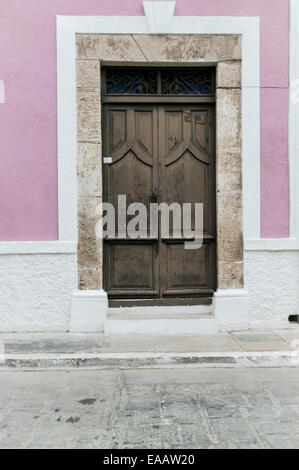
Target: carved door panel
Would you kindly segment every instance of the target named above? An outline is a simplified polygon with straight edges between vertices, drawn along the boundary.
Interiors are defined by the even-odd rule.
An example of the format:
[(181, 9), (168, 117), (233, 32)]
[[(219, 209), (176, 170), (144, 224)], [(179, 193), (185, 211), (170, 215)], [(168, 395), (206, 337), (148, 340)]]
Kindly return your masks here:
[[(157, 106), (131, 106), (105, 105), (104, 110), (104, 142), (103, 149), (104, 155), (112, 158), (112, 164), (104, 164), (103, 172), (104, 190), (104, 200), (113, 204), (115, 210), (116, 230), (118, 230), (118, 196), (126, 195), (126, 208), (132, 203), (143, 203), (147, 208), (157, 193), (158, 175)], [(104, 240), (104, 286), (110, 298), (159, 298), (159, 271), (158, 238), (152, 240), (148, 237), (140, 239), (132, 239), (125, 234), (119, 239), (116, 232), (116, 237)], [(126, 216), (126, 225), (134, 217)]]
[[(216, 286), (215, 195), (214, 107), (208, 104), (190, 105), (128, 105), (106, 104), (104, 108), (103, 133), (104, 137), (103, 152), (105, 157), (109, 156), (112, 160), (112, 164), (104, 164), (103, 174), (104, 190), (104, 200), (112, 203), (116, 210), (116, 229), (118, 217), (117, 208), (119, 195), (126, 195), (126, 206), (132, 203), (141, 202), (147, 207), (148, 221), (146, 238), (132, 239), (125, 235), (121, 239), (117, 237), (104, 240), (104, 287), (108, 292), (111, 305), (125, 305), (129, 301), (134, 304), (195, 303), (198, 298), (211, 295)], [(184, 248), (185, 238), (173, 238), (174, 234), (167, 237), (162, 236), (160, 222), (157, 238), (149, 238), (149, 202), (165, 202), (169, 205), (173, 202), (192, 204), (192, 226), (194, 230), (194, 203), (204, 203), (204, 242), (202, 248), (189, 250)], [(132, 218), (130, 214), (126, 219), (127, 224)]]
[(181, 106), (159, 106), (159, 125), (160, 199), (168, 204), (178, 202), (182, 208), (184, 203), (191, 203), (191, 229), (195, 230), (195, 217), (194, 213), (195, 203), (203, 203), (203, 222), (204, 238), (203, 247), (196, 249), (186, 249), (184, 244), (186, 240), (182, 230), (180, 238), (175, 239), (175, 234), (169, 237), (161, 237), (159, 250), (160, 258), (164, 260), (161, 264), (160, 283), (160, 297), (195, 297), (212, 294), (216, 286), (216, 247), (215, 238), (216, 232), (215, 209), (215, 155), (214, 132), (214, 108), (208, 105), (183, 105)]

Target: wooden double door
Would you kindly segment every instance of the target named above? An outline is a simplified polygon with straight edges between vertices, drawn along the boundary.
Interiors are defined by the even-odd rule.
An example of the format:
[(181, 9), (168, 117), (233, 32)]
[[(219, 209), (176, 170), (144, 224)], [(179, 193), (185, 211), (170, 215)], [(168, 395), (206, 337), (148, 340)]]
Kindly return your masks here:
[[(215, 121), (213, 104), (168, 104), (132, 104), (127, 105), (119, 104), (105, 104), (103, 120), (103, 148), (104, 158), (103, 169), (104, 201), (112, 203), (115, 209), (116, 231), (118, 215), (118, 195), (126, 195), (126, 207), (133, 203), (143, 203), (147, 209), (147, 229), (141, 238), (130, 238), (125, 233), (104, 239), (104, 287), (108, 292), (110, 306), (131, 305), (174, 305), (201, 303), (200, 299), (211, 296), (216, 286), (215, 158), (214, 126)], [(185, 237), (170, 232), (169, 236), (163, 236), (160, 219), (156, 237), (150, 236), (150, 203), (163, 203), (192, 203), (192, 223), (194, 229), (194, 203), (203, 203), (204, 240), (202, 248), (192, 249), (185, 249)], [(127, 215), (127, 224), (135, 216)], [(172, 219), (170, 215), (170, 229), (172, 229)]]

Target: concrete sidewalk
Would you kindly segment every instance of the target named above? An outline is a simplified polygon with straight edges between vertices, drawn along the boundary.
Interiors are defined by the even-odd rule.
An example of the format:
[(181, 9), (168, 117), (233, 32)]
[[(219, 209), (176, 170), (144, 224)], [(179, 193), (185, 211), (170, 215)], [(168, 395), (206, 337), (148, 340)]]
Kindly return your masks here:
[(79, 367), (106, 368), (128, 368), (198, 366), (204, 367), (269, 366), (274, 367), (299, 365), (299, 325), (295, 324), (285, 329), (264, 331), (256, 330), (209, 335), (174, 335), (168, 336), (160, 335), (118, 335), (106, 336), (99, 334), (41, 333), (0, 333), (0, 368), (5, 369), (10, 367), (26, 369), (39, 368), (75, 368)]

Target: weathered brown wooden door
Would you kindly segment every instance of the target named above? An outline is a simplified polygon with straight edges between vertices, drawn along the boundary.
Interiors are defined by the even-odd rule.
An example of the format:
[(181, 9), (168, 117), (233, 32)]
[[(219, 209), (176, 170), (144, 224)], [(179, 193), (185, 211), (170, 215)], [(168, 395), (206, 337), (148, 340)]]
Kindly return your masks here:
[[(103, 130), (104, 134), (103, 151), (105, 156), (111, 157), (111, 164), (103, 164), (104, 200), (112, 203), (117, 210), (118, 195), (126, 195), (127, 206), (131, 203), (141, 202), (148, 207), (151, 202), (182, 203), (204, 203), (204, 242), (202, 248), (189, 250), (184, 248), (185, 238), (162, 237), (160, 223), (157, 238), (149, 238), (149, 217), (147, 238), (131, 239), (124, 234), (122, 238), (117, 237), (104, 240), (104, 287), (108, 292), (110, 305), (154, 304), (189, 304), (200, 303), (201, 298), (211, 296), (216, 286), (215, 166), (214, 121), (214, 104), (135, 104), (131, 104), (104, 104)], [(126, 216), (128, 222), (133, 216)]]

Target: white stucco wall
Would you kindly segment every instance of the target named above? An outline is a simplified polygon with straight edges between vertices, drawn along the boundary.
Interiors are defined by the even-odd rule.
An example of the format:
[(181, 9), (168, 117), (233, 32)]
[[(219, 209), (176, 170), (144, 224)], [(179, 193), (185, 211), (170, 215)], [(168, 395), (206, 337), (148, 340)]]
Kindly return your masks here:
[(0, 255), (0, 331), (65, 331), (69, 329), (72, 292), (76, 289), (77, 282), (76, 265), (76, 255), (72, 254), (28, 254), (24, 255)]
[[(0, 331), (67, 331), (70, 326), (70, 318), (72, 294), (77, 288), (76, 254), (27, 254), (25, 255), (0, 255)], [(249, 293), (249, 315), (250, 326), (258, 328), (288, 326), (288, 315), (299, 314), (299, 251), (247, 251), (245, 255), (245, 286)]]
[(251, 326), (259, 327), (287, 325), (289, 315), (299, 314), (299, 251), (247, 251), (245, 255), (244, 265), (245, 287), (249, 292), (249, 309)]

